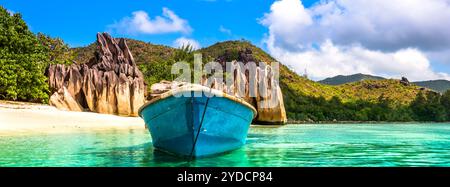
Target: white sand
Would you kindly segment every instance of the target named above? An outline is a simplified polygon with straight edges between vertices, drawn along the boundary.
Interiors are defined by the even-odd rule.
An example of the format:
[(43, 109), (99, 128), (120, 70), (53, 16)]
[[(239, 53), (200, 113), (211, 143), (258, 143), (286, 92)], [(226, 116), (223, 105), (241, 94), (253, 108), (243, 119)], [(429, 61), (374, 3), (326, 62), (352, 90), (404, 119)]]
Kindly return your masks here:
[(76, 131), (92, 131), (96, 130), (127, 129), (144, 129), (145, 127), (144, 121), (138, 117), (123, 117), (112, 115), (101, 114), (89, 112), (79, 112), (61, 111), (51, 106), (27, 103), (0, 101), (0, 135), (14, 135), (34, 133), (68, 133)]

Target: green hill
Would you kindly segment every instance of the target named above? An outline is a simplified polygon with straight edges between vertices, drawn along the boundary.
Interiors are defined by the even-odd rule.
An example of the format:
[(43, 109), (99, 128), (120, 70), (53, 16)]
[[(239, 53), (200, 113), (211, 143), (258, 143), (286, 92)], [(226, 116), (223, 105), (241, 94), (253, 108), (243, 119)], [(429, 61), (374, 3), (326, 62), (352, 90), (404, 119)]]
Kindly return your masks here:
[(219, 42), (215, 44), (205, 48), (196, 51), (202, 53), (203, 57), (208, 61), (213, 60), (219, 57), (226, 57), (222, 60), (228, 61), (237, 60), (239, 57), (239, 53), (243, 51), (250, 50), (254, 59), (258, 62), (266, 62), (266, 63), (275, 61), (275, 59), (261, 49), (255, 46), (248, 41), (244, 40), (238, 40), (234, 41), (229, 41)]
[[(375, 102), (378, 98), (384, 94), (384, 97), (391, 99), (400, 103), (409, 103), (413, 100), (420, 89), (419, 87), (412, 85), (406, 86), (401, 84), (399, 80), (385, 80), (384, 78), (360, 74), (351, 77), (367, 77), (367, 81), (353, 83), (336, 86), (332, 86), (312, 81), (291, 71), (291, 70), (282, 64), (280, 66), (280, 83), (283, 88), (283, 93), (288, 90), (292, 91), (294, 95), (302, 95), (316, 97), (323, 97), (326, 99), (330, 99), (335, 96), (340, 98), (345, 102), (350, 102), (358, 100), (366, 100)], [(209, 47), (198, 50), (205, 56), (214, 59), (229, 53), (228, 61), (238, 58), (239, 51), (243, 51), (248, 49), (252, 51), (252, 54), (256, 61), (270, 62), (276, 60), (261, 49), (246, 41), (228, 41), (217, 43)], [(378, 81), (370, 81), (373, 79), (380, 80)]]
[[(286, 109), (290, 120), (315, 121), (347, 120), (374, 121), (390, 120), (397, 121), (408, 121), (413, 120), (414, 116), (413, 112), (408, 107), (422, 91), (426, 95), (429, 91), (412, 84), (405, 85), (400, 82), (400, 80), (386, 79), (361, 74), (353, 76), (352, 80), (356, 80), (361, 77), (366, 80), (348, 83), (334, 86), (315, 82), (297, 74), (282, 64), (280, 66), (280, 85), (283, 91)], [(179, 60), (193, 60), (193, 53), (201, 53), (204, 58), (204, 62), (216, 59), (228, 61), (244, 58), (250, 58), (255, 61), (271, 62), (276, 60), (261, 49), (244, 40), (219, 42), (211, 46), (194, 51), (183, 49), (177, 49), (166, 46), (152, 44), (140, 41), (128, 39), (127, 42), (134, 57), (141, 70), (144, 74), (147, 84), (151, 85), (162, 80), (172, 80), (172, 76), (170, 70), (171, 65)], [(95, 48), (95, 43), (86, 47), (73, 49), (77, 55), (76, 61), (86, 62), (93, 53)], [(250, 53), (250, 57), (241, 57), (243, 53)]]
[(385, 78), (377, 76), (375, 76), (364, 74), (358, 73), (360, 74), (347, 75), (349, 76), (342, 75), (334, 76), (336, 77), (327, 78), (323, 80), (319, 81), (319, 82), (323, 84), (334, 85), (339, 85), (349, 83), (356, 82), (364, 80), (384, 80)]
[[(131, 39), (126, 38), (127, 44), (130, 49), (137, 64), (143, 64), (147, 62), (149, 63), (162, 61), (165, 59), (171, 58), (175, 51), (175, 49), (167, 46), (161, 45), (156, 45), (137, 40)], [(93, 57), (97, 46), (96, 42), (84, 47), (71, 48), (75, 55), (75, 61), (79, 63), (86, 63), (89, 59)]]
[(450, 90), (450, 81), (446, 80), (429, 80), (431, 81), (427, 81), (413, 82), (413, 83), (419, 86), (428, 88), (439, 92), (443, 93), (448, 90)]
[(357, 82), (349, 83), (336, 86), (327, 85), (312, 81), (288, 71), (286, 67), (281, 70), (281, 84), (286, 86), (284, 88), (294, 91), (294, 93), (317, 98), (322, 97), (328, 100), (334, 97), (336, 97), (342, 100), (342, 102), (355, 102), (360, 100), (377, 103), (380, 96), (390, 100), (395, 104), (403, 104), (403, 105), (411, 103), (415, 98), (418, 93), (422, 90), (421, 87), (413, 85), (404, 85), (400, 83), (400, 80), (391, 79), (379, 80), (365, 80)]
[(380, 96), (390, 100), (394, 103), (399, 104), (408, 104), (412, 102), (415, 98), (417, 94), (423, 90), (425, 90), (420, 87), (412, 84), (408, 85), (405, 85), (400, 82), (400, 80), (392, 79), (388, 79), (384, 80), (362, 80), (364, 81), (350, 83), (337, 86), (336, 88), (340, 90), (344, 95), (348, 97), (349, 101), (355, 100), (353, 99), (368, 101), (373, 102), (377, 102)]
[[(342, 75), (339, 75), (334, 77), (323, 79), (325, 80), (317, 81), (323, 84), (332, 85), (340, 85), (348, 83), (352, 83), (361, 81), (366, 80), (384, 80), (385, 78), (377, 76), (370, 75), (364, 74), (355, 74), (346, 76)], [(414, 84), (418, 86), (426, 88), (442, 93), (450, 89), (450, 81), (446, 80), (428, 80), (430, 81), (425, 81), (411, 82)]]

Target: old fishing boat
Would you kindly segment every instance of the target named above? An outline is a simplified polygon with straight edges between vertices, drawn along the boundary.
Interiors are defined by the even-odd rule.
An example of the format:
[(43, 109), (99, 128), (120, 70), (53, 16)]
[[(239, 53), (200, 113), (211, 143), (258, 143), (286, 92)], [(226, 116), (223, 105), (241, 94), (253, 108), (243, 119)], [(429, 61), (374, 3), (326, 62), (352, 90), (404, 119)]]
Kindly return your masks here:
[(203, 157), (227, 152), (239, 148), (245, 144), (250, 124), (257, 113), (255, 108), (242, 99), (226, 94), (221, 91), (198, 85), (191, 84), (170, 90), (153, 99), (140, 108), (139, 112), (139, 116), (143, 118), (151, 134), (153, 145), (156, 149), (186, 157)]

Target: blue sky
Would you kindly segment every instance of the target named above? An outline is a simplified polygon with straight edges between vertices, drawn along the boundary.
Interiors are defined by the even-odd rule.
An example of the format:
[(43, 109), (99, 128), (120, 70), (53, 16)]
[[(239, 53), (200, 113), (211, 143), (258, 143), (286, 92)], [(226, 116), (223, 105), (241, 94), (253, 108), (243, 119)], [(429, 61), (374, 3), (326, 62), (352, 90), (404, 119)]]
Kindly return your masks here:
[(1, 5), (13, 12), (20, 12), (33, 32), (42, 32), (62, 39), (72, 47), (84, 46), (94, 42), (96, 33), (107, 31), (115, 37), (126, 37), (175, 47), (188, 42), (198, 47), (206, 47), (219, 41), (245, 39), (262, 48), (281, 62), (301, 75), (306, 68), (311, 79), (318, 80), (331, 76), (363, 73), (395, 78), (405, 76), (412, 80), (450, 79), (450, 0), (378, 0), (374, 1), (360, 0), (189, 0), (158, 0), (120, 1), (110, 0), (86, 1), (88, 0), (70, 1), (43, 0), (39, 2), (22, 0), (2, 0)]
[[(187, 20), (189, 24), (194, 30), (190, 33), (185, 37), (194, 38), (203, 46), (207, 46), (219, 41), (244, 38), (258, 45), (267, 31), (265, 27), (258, 23), (257, 19), (263, 17), (264, 13), (268, 11), (273, 1), (267, 0), (219, 0), (213, 1), (209, 0), (191, 0), (187, 1), (177, 0), (172, 1), (164, 0), (151, 0), (129, 1), (126, 2), (113, 0), (107, 1), (96, 1), (88, 0), (70, 1), (48, 0), (40, 1), (14, 0), (6, 0), (1, 3), (4, 7), (15, 12), (20, 12), (25, 20), (30, 26), (33, 32), (42, 32), (50, 35), (54, 37), (60, 37), (71, 46), (75, 47), (87, 45), (91, 43), (95, 40), (95, 33), (105, 31), (110, 31), (107, 26), (120, 21), (123, 17), (132, 17), (132, 12), (141, 10), (147, 12), (150, 17), (158, 16), (162, 14), (162, 8), (165, 7), (171, 10), (181, 18)], [(151, 34), (136, 34), (116, 33), (112, 32), (113, 36), (118, 37), (128, 37), (159, 44), (172, 45), (173, 41), (183, 34), (177, 33)], [(223, 29), (228, 29), (232, 33), (225, 33), (220, 31), (221, 25)], [(305, 1), (306, 4), (310, 4), (315, 1)]]

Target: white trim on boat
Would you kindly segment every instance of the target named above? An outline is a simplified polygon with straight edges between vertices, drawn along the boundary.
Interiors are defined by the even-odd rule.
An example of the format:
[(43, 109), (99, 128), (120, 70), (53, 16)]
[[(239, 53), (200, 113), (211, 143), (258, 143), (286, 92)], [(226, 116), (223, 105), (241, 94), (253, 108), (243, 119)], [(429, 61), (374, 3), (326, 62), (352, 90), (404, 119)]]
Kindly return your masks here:
[(164, 93), (154, 98), (143, 105), (138, 111), (139, 116), (141, 116), (141, 113), (144, 108), (163, 99), (176, 95), (181, 94), (184, 92), (189, 92), (193, 91), (196, 92), (200, 92), (200, 91), (204, 93), (209, 94), (212, 96), (223, 97), (236, 102), (245, 106), (251, 109), (254, 113), (253, 119), (257, 116), (257, 111), (252, 105), (248, 103), (243, 99), (228, 94), (216, 89), (214, 89), (196, 84), (189, 84), (171, 90)]

